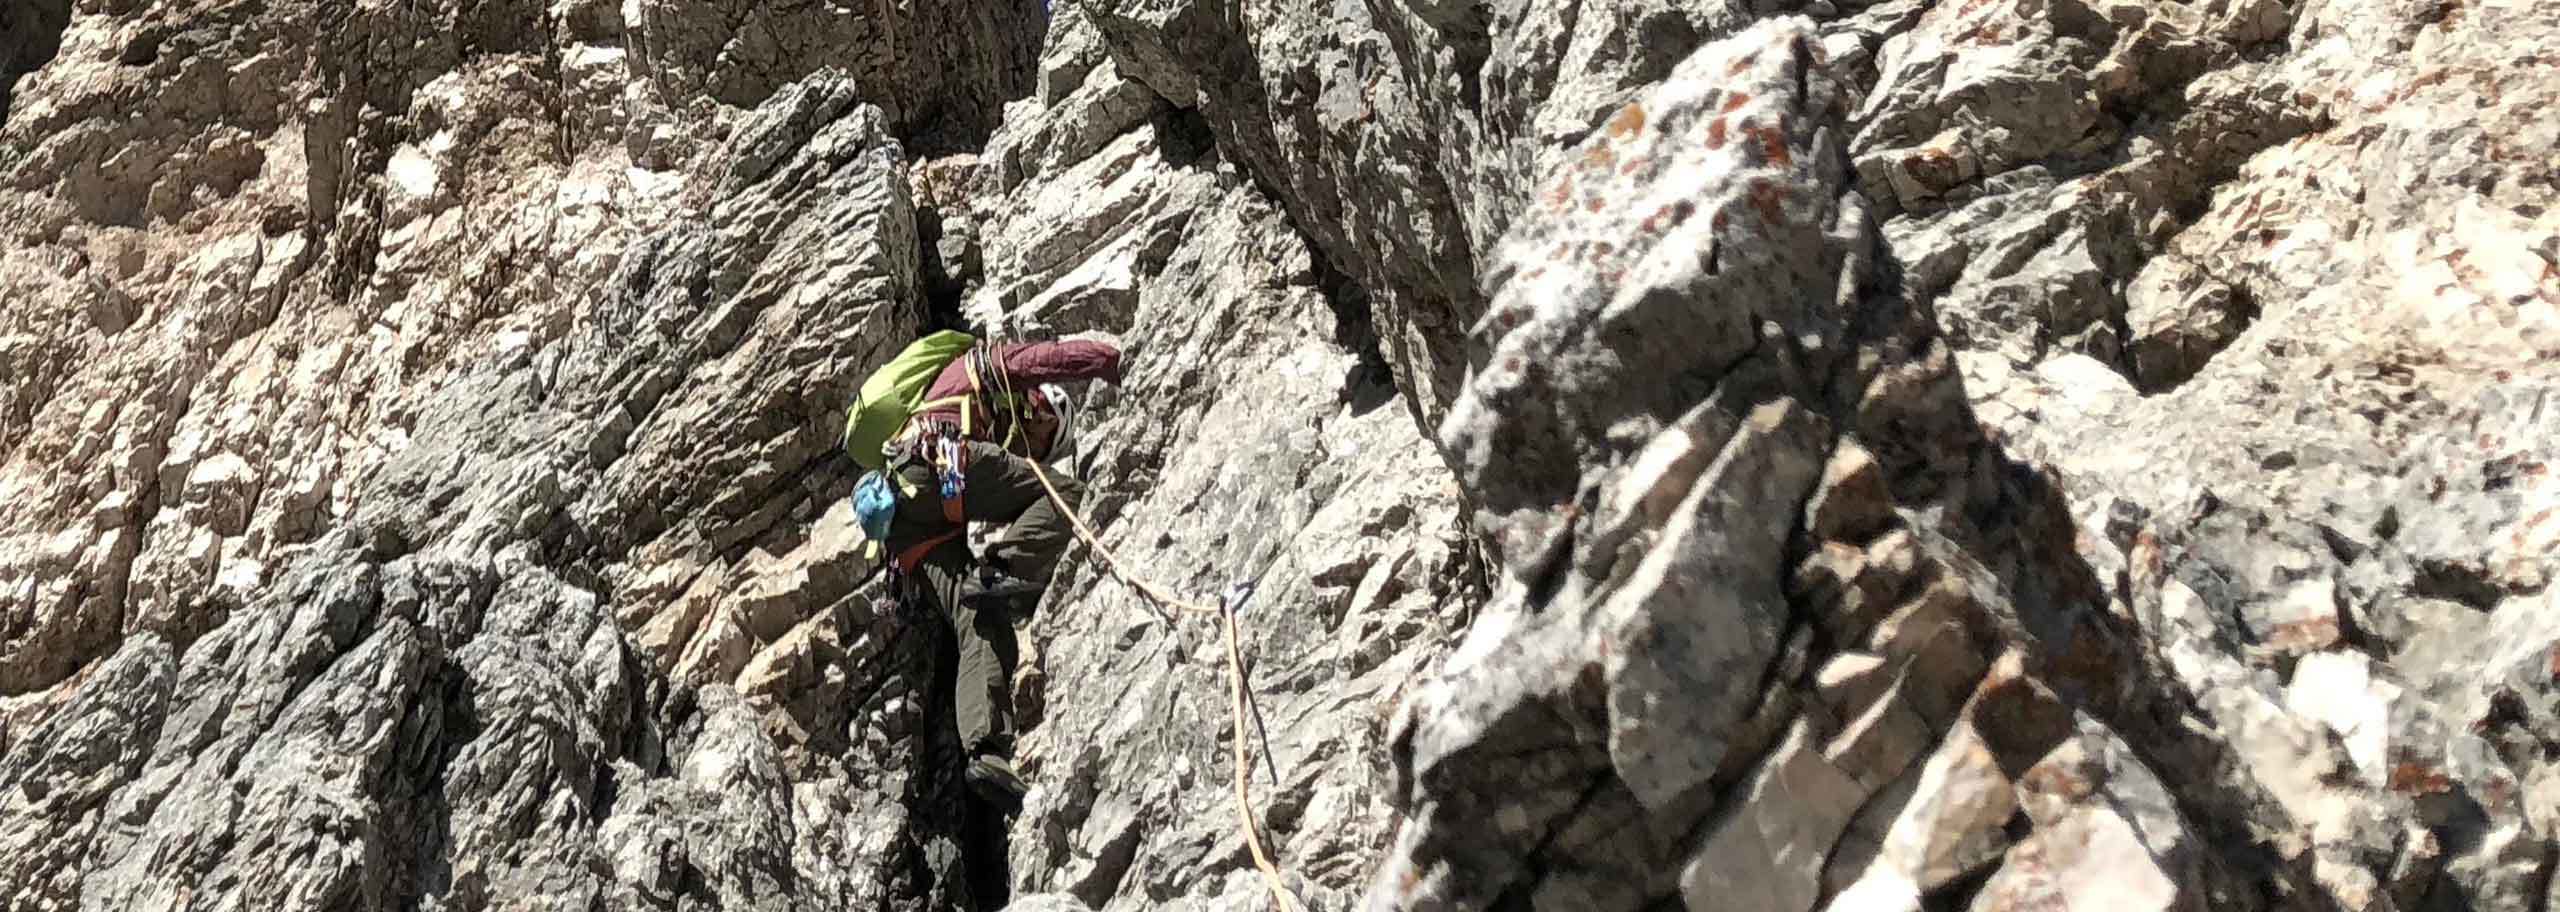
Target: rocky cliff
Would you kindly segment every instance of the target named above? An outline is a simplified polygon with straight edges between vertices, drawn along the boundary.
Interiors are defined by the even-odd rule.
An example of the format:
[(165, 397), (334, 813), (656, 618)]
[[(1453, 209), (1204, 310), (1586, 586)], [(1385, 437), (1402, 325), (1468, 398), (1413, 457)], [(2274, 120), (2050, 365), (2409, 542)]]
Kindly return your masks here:
[[(2560, 8), (2527, 0), (1726, 0), (865, 2), (610, 0), (0, 0), (0, 905), (13, 909), (1262, 908), (1272, 904), (1231, 801), (1234, 739), (1250, 747), (1253, 823), (1307, 907), (1634, 909), (2546, 909), (2560, 888), (2560, 395)], [(970, 826), (932, 688), (938, 630), (868, 578), (836, 430), (862, 376), (922, 330), (957, 325), (1015, 336), (1106, 337), (1130, 352), (1127, 382), (1090, 390), (1075, 466), (1101, 539), (1127, 571), (1202, 598), (1238, 584), (1251, 723), (1230, 720), (1217, 622), (1156, 611), (1079, 545), (1025, 629), (1026, 807), (998, 833)]]

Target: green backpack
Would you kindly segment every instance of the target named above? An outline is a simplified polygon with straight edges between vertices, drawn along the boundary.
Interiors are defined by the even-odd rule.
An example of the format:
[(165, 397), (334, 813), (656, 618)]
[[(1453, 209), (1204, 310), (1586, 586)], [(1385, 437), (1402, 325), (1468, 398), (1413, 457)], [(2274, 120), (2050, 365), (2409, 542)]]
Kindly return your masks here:
[(965, 353), (977, 341), (972, 335), (954, 330), (944, 330), (915, 341), (871, 374), (864, 382), (848, 413), (843, 443), (849, 455), (865, 469), (878, 470), (885, 466), (884, 445), (901, 431), (911, 415), (924, 404), (923, 398), (934, 380), (951, 361)]

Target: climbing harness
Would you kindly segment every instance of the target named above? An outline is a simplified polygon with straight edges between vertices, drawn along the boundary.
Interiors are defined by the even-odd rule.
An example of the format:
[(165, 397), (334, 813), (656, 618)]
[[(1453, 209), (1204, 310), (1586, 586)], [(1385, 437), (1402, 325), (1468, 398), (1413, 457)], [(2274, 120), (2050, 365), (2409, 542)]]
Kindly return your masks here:
[(902, 548), (883, 566), (875, 565), (890, 577), (891, 585), (903, 589), (904, 578), (912, 573), (933, 550), (965, 534), (966, 447), (944, 428), (921, 428), (901, 435), (883, 447), (883, 466), (868, 471), (857, 481), (853, 497), (856, 516), (867, 541), (865, 554), (877, 563), (884, 543), (889, 539), (899, 502), (917, 497), (923, 488), (907, 478), (905, 472), (926, 451), (939, 457), (925, 460), (933, 469), (944, 519), (954, 528)]

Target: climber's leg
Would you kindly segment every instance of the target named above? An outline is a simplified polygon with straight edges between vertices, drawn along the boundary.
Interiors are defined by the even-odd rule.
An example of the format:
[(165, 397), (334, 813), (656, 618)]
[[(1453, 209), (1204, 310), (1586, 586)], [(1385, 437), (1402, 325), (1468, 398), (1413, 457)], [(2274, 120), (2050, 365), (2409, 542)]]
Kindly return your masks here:
[[(1058, 560), (1072, 539), (1072, 531), (1065, 513), (1056, 502), (1043, 493), (1044, 497), (1026, 508), (1008, 527), (1006, 536), (991, 549), (992, 554), (1014, 576), (1044, 586), (1048, 583)], [(1070, 509), (1080, 504), (1085, 490), (1083, 483), (1057, 467), (1045, 465), (1049, 482)], [(1027, 473), (1031, 464), (1025, 459), (1019, 465)]]
[(1009, 756), (1011, 747), (1010, 679), (1018, 648), (1010, 620), (1002, 610), (983, 610), (975, 602), (962, 598), (967, 571), (964, 549), (939, 549), (919, 566), (918, 572), (935, 607), (948, 622), (956, 647), (953, 696), (954, 718), (963, 750), (971, 757), (984, 755)]
[[(1031, 461), (986, 444), (973, 444), (966, 512), (971, 520), (1002, 522), (1008, 524), (1002, 539), (989, 549), (989, 555), (1005, 574), (1044, 586), (1072, 536), (1068, 521), (1033, 469)], [(1084, 485), (1058, 466), (1043, 464), (1049, 484), (1070, 507), (1082, 501)]]

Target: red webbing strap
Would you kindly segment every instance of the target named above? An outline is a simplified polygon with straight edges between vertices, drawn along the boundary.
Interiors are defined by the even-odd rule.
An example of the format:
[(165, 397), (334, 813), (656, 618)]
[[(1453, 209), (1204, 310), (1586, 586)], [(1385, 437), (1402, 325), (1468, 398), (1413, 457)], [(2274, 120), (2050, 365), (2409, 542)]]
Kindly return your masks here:
[(896, 568), (900, 574), (911, 574), (926, 556), (935, 548), (966, 532), (963, 526), (925, 540), (902, 550), (896, 558)]

